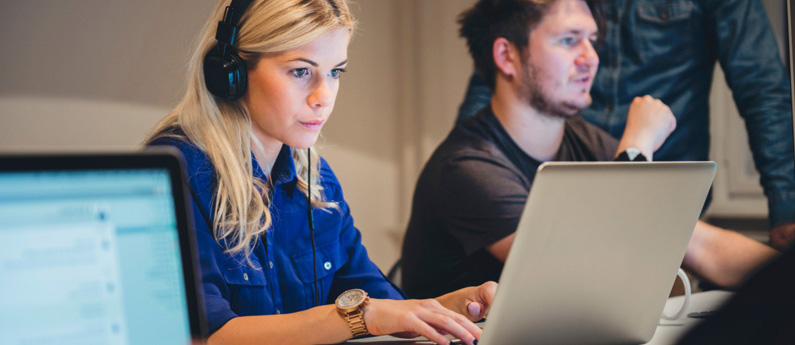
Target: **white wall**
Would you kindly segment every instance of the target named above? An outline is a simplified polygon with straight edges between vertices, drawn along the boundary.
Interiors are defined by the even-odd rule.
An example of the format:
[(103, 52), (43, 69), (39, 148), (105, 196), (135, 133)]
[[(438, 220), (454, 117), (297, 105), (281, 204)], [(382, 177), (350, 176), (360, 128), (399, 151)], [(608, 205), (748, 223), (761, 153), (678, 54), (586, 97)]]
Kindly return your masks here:
[(143, 139), (147, 130), (175, 104), (184, 89), (184, 68), (193, 35), (197, 32), (213, 6), (212, 2), (181, 0), (159, 1), (147, 0), (125, 1), (75, 0), (69, 1), (30, 0), (17, 2), (3, 2), (0, 6), (0, 43), (5, 47), (0, 72), (3, 77), (0, 87), (0, 150), (95, 150), (133, 148)]
[[(185, 66), (194, 36), (215, 4), (214, 0), (125, 1), (79, 0), (61, 1), (29, 0), (0, 3), (0, 46), (4, 47), (0, 75), (0, 151), (85, 151), (135, 149), (151, 128), (180, 98), (185, 88)], [(373, 259), (384, 271), (399, 257), (399, 245), (406, 225), (414, 182), (422, 163), (451, 127), (471, 69), (469, 59), (455, 30), (455, 15), (473, 1), (358, 0), (352, 6), (361, 25), (350, 47), (348, 72), (344, 75), (336, 108), (320, 142), (321, 153), (328, 159), (341, 180), (354, 217)]]

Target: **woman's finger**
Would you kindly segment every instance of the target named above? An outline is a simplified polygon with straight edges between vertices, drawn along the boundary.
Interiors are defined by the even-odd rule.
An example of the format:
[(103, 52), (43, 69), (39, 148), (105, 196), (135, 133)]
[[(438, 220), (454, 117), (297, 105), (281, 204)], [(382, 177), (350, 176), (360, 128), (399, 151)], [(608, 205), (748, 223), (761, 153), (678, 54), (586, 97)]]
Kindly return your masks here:
[[(418, 315), (421, 320), (434, 327), (442, 330), (468, 344), (472, 344), (478, 334), (475, 330), (471, 330), (461, 324), (458, 318), (442, 314), (442, 313), (433, 312), (425, 314)], [(473, 324), (474, 327), (479, 331), (479, 328)], [(471, 323), (467, 320), (465, 321)]]
[(460, 325), (466, 329), (468, 333), (473, 335), (474, 339), (479, 339), (482, 333), (482, 329), (476, 325), (468, 318), (463, 315), (457, 313), (453, 313), (450, 317), (451, 317)]
[(441, 334), (433, 327), (430, 324), (423, 320), (416, 314), (412, 321), (412, 325), (408, 325), (413, 332), (425, 337), (430, 340), (440, 345), (449, 345), (451, 342), (446, 336)]
[[(481, 329), (465, 316), (446, 308), (436, 300), (428, 300), (424, 307), (431, 309), (436, 313), (449, 319), (456, 323), (461, 327), (463, 327), (467, 334), (471, 335), (473, 339), (478, 339), (482, 333)], [(457, 334), (451, 332), (449, 333), (456, 336), (460, 339), (469, 343), (468, 337), (462, 337)]]

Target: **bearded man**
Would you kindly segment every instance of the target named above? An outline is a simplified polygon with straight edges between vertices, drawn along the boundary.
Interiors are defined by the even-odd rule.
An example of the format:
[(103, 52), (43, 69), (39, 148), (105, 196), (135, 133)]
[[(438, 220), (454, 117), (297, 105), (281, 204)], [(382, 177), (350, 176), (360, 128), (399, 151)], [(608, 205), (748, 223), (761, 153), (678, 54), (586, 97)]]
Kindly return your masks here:
[[(516, 229), (537, 168), (544, 161), (580, 161), (647, 160), (675, 128), (675, 118), (667, 105), (649, 96), (636, 98), (629, 110), (628, 120), (621, 142), (586, 121), (577, 113), (591, 104), (590, 90), (600, 62), (596, 50), (603, 21), (601, 6), (596, 0), (482, 0), (459, 17), (460, 33), (466, 40), (477, 70), (492, 91), (491, 102), (476, 115), (458, 124), (436, 150), (424, 168), (416, 186), (411, 217), (404, 243), (402, 257), (404, 291), (412, 298), (423, 298), (498, 279), (514, 238)], [(685, 265), (723, 285), (740, 283), (721, 279), (738, 279), (775, 253), (757, 242), (720, 232), (720, 236), (712, 236), (722, 230), (700, 223), (685, 259)], [(730, 236), (721, 245), (753, 254), (738, 263), (714, 263), (713, 253), (732, 260), (740, 257), (705, 249), (723, 235)], [(738, 276), (718, 270), (713, 267), (738, 269)]]

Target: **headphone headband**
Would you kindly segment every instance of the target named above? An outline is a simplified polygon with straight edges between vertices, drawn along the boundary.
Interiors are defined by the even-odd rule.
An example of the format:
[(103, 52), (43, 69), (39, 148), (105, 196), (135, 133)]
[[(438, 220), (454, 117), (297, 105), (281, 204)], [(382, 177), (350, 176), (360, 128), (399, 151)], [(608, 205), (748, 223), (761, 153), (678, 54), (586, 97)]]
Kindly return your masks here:
[(232, 0), (225, 10), (223, 19), (218, 24), (215, 37), (218, 42), (214, 48), (209, 51), (204, 60), (205, 83), (209, 91), (214, 95), (227, 101), (233, 101), (241, 97), (245, 93), (247, 86), (247, 73), (244, 61), (235, 53), (234, 45), (237, 35), (239, 21), (252, 0)]
[(251, 1), (252, 0), (233, 0), (230, 5), (226, 7), (222, 20), (218, 22), (218, 25), (215, 38), (220, 43), (231, 48), (234, 44), (240, 19)]

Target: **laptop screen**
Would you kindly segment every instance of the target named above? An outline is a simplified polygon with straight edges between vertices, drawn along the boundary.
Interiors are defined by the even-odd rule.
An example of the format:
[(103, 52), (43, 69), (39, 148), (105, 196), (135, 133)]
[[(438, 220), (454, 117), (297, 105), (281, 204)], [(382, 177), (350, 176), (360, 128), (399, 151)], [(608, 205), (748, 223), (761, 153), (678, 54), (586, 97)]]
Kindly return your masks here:
[(187, 344), (191, 337), (190, 319), (176, 214), (173, 186), (168, 169), (131, 169), (12, 171), (0, 172), (0, 307), (0, 332), (3, 344)]

